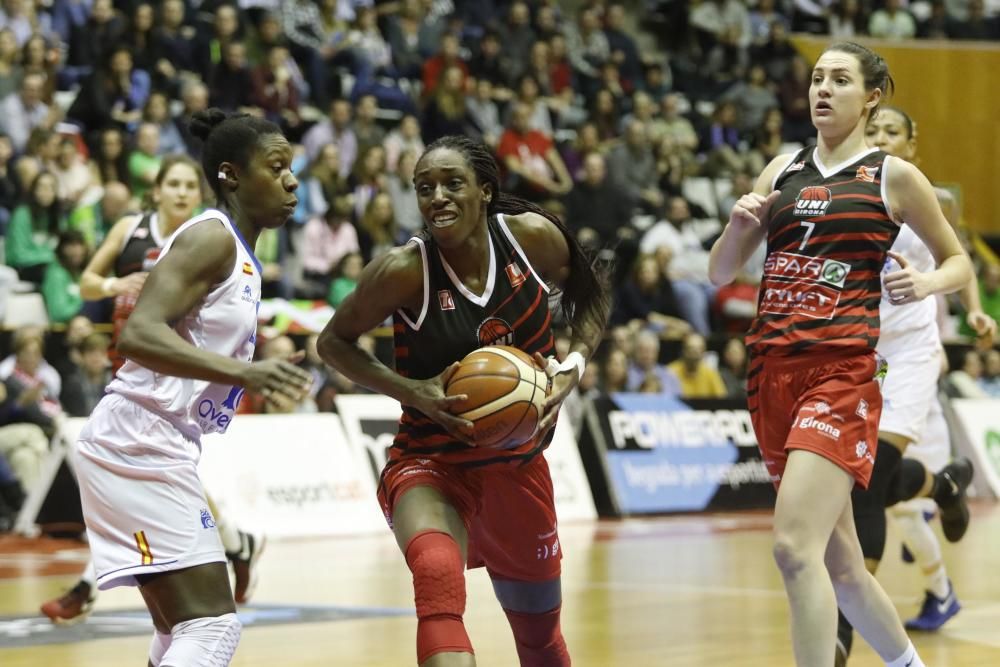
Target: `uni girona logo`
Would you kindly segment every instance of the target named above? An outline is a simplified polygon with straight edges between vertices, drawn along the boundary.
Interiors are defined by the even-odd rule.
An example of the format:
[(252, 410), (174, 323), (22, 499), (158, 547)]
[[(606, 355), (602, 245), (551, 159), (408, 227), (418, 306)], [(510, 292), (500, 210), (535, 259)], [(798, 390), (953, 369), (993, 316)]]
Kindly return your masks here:
[(796, 198), (794, 212), (795, 215), (806, 216), (813, 216), (825, 214), (832, 200), (832, 194), (828, 188), (821, 186), (808, 186), (801, 189)]

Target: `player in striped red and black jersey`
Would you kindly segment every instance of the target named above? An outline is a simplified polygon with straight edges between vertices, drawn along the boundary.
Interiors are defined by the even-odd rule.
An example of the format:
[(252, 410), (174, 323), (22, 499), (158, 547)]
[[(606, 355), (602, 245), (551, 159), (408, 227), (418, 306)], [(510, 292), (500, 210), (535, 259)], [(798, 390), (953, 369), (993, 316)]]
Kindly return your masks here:
[[(858, 44), (843, 43), (828, 47), (814, 66), (809, 96), (812, 119), (817, 131), (817, 145), (793, 155), (779, 156), (761, 173), (754, 191), (736, 202), (728, 225), (710, 253), (710, 276), (716, 284), (728, 283), (766, 236), (767, 252), (756, 317), (747, 339), (752, 358), (748, 379), (748, 402), (763, 459), (779, 488), (775, 514), (775, 555), (791, 606), (793, 649), (798, 665), (830, 665), (835, 655), (836, 604), (889, 666), (922, 666), (888, 597), (867, 571), (854, 527), (850, 497), (854, 484), (867, 487), (872, 474), (882, 400), (878, 381), (885, 370), (873, 351), (879, 335), (879, 306), (883, 285), (895, 303), (912, 303), (930, 294), (958, 291), (971, 277), (970, 262), (940, 210), (931, 183), (912, 165), (866, 146), (864, 128), (892, 83), (883, 58)], [(907, 265), (880, 278), (880, 271), (902, 223), (909, 224), (932, 251), (939, 268), (924, 274)]]
[[(485, 144), (453, 135), (429, 146), (415, 167), (414, 186), (427, 230), (407, 244), (372, 262), (319, 338), (318, 349), (323, 359), (356, 382), (400, 400), (405, 411), (378, 488), (380, 502), (413, 575), (417, 616), (417, 658), (420, 665), (475, 665), (473, 651), (462, 620), (465, 604), (464, 567), (487, 566), (497, 597), (509, 619), (522, 665), (568, 666), (571, 661), (559, 628), (561, 602), (559, 545), (551, 480), (543, 452), (562, 400), (579, 381), (584, 359), (589, 357), (602, 336), (608, 313), (607, 286), (560, 221), (537, 207), (501, 192), (497, 164)], [(549, 307), (549, 284), (562, 290), (561, 304), (572, 328), (571, 354), (579, 364), (564, 363), (550, 371), (553, 385), (536, 438), (511, 450), (478, 449), (469, 442), (471, 424), (451, 413), (455, 399), (445, 398), (443, 388), (465, 354), (484, 345), (509, 344), (535, 355), (536, 362), (545, 366), (554, 346)], [(358, 337), (391, 316), (394, 322), (396, 372), (356, 346)]]
[(746, 338), (747, 346), (758, 356), (871, 350), (878, 340), (882, 263), (900, 228), (889, 216), (882, 189), (885, 153), (874, 149), (828, 169), (810, 147), (797, 152), (775, 181), (773, 189), (781, 193), (771, 207), (764, 272), (759, 292), (757, 316)]
[[(418, 312), (399, 309), (393, 314), (396, 370), (402, 377), (426, 378), (438, 375), (453, 362), (480, 347), (490, 345), (512, 345), (531, 354), (552, 355), (554, 346), (548, 298), (550, 289), (533, 270), (503, 213), (487, 219), (490, 244), (486, 283), (481, 294), (475, 294), (456, 278), (454, 271), (426, 232), (413, 239), (421, 254), (425, 284), (434, 288)], [(502, 450), (471, 447), (457, 442), (447, 430), (412, 406), (404, 406), (399, 432), (390, 451), (387, 471), (415, 455), (465, 467), (478, 467), (513, 459), (528, 460), (540, 453), (548, 443), (548, 438), (536, 438), (514, 449)], [(448, 345), (438, 345), (436, 341), (448, 341)]]

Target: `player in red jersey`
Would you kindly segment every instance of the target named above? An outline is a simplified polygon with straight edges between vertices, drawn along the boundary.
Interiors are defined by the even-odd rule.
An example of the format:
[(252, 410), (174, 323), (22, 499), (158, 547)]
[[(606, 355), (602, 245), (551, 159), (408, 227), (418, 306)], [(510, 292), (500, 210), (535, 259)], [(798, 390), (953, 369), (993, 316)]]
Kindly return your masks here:
[[(426, 229), (407, 244), (373, 261), (320, 336), (318, 348), (323, 359), (356, 382), (399, 400), (405, 410), (379, 486), (379, 499), (413, 576), (417, 617), (417, 661), (425, 667), (475, 665), (473, 650), (462, 619), (466, 602), (464, 568), (485, 566), (512, 629), (521, 665), (539, 667), (569, 666), (570, 658), (559, 627), (561, 602), (559, 545), (551, 479), (542, 451), (548, 445), (559, 405), (580, 379), (585, 362), (601, 339), (608, 312), (607, 285), (559, 220), (541, 209), (500, 191), (497, 164), (485, 144), (462, 137), (448, 136), (430, 144), (415, 167), (414, 186)], [(536, 438), (510, 450), (475, 448), (468, 443), (471, 424), (450, 412), (458, 397), (445, 398), (444, 387), (463, 356), (485, 344), (504, 343), (531, 353), (541, 366), (554, 349), (548, 300), (550, 285), (562, 290), (561, 304), (572, 328), (571, 350), (565, 362), (551, 371), (553, 386)], [(358, 337), (391, 316), (394, 320), (396, 372), (356, 346)]]
[(885, 370), (873, 351), (879, 336), (880, 270), (890, 249), (902, 223), (909, 224), (934, 255), (938, 269), (923, 274), (908, 266), (885, 275), (884, 286), (895, 304), (911, 303), (932, 294), (957, 291), (971, 279), (971, 264), (938, 206), (932, 185), (915, 166), (866, 145), (864, 128), (893, 84), (884, 60), (868, 49), (849, 42), (828, 47), (814, 66), (808, 97), (818, 145), (774, 159), (759, 177), (755, 189), (734, 205), (728, 225), (711, 251), (710, 278), (717, 284), (729, 283), (766, 235), (768, 252), (759, 297), (758, 314), (746, 339), (752, 355), (748, 384), (748, 402), (763, 457), (778, 487), (774, 553), (789, 598), (794, 656), (798, 665), (826, 667), (833, 661), (837, 606), (890, 667), (923, 666), (885, 592), (867, 571), (853, 522), (850, 494), (855, 484), (867, 487), (872, 472), (882, 400), (878, 381)]

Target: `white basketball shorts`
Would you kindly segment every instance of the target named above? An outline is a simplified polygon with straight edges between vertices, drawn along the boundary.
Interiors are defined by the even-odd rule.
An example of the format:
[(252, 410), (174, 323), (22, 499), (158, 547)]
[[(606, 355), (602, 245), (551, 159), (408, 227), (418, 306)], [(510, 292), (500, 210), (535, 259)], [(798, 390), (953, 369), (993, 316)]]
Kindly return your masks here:
[(925, 424), (932, 401), (936, 398), (941, 367), (940, 349), (936, 340), (923, 341), (916, 337), (905, 335), (881, 338), (876, 349), (888, 362), (888, 370), (882, 386), (883, 407), (878, 431), (901, 435), (915, 442), (923, 438)]
[(949, 428), (939, 399), (936, 394), (931, 401), (930, 412), (927, 417), (924, 431), (921, 438), (907, 447), (904, 456), (918, 460), (932, 473), (938, 473), (951, 459), (951, 449)]
[(74, 452), (74, 460), (89, 541), (100, 589), (136, 584), (135, 575), (182, 569), (212, 562), (226, 562), (225, 554), (197, 470), (200, 446), (182, 436), (169, 422), (123, 397), (112, 393), (102, 399), (81, 433)]

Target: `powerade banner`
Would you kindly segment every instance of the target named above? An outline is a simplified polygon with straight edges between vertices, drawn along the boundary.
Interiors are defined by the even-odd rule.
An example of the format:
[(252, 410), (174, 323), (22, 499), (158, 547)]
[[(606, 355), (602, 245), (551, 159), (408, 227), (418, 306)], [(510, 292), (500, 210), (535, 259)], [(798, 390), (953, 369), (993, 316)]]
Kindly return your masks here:
[(681, 400), (653, 394), (614, 394), (595, 399), (589, 425), (596, 447), (604, 450), (605, 468), (613, 511), (623, 514), (762, 508), (773, 507), (775, 494), (769, 475), (760, 457), (749, 414), (741, 400)]

